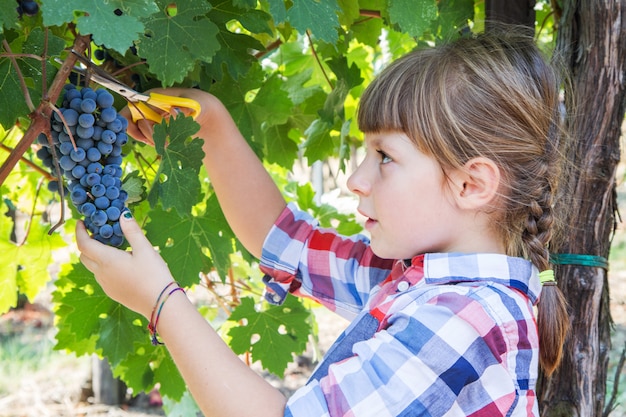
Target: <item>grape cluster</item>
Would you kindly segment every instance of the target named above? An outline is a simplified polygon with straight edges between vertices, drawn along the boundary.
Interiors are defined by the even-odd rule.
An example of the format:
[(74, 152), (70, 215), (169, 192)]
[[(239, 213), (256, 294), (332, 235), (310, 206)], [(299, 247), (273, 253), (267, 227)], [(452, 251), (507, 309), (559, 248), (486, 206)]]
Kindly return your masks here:
[[(36, 152), (44, 165), (50, 168), (54, 176), (55, 170), (55, 156), (66, 183), (70, 199), (79, 212), (85, 216), (85, 225), (95, 239), (112, 246), (120, 246), (123, 242), (123, 236), (119, 222), (120, 215), (124, 211), (127, 194), (122, 188), (122, 147), (129, 140), (126, 131), (129, 122), (113, 108), (114, 97), (105, 89), (94, 90), (86, 86), (79, 90), (72, 84), (66, 84), (61, 110), (67, 129), (56, 111), (51, 119), (51, 136), (54, 149), (50, 148), (47, 137), (43, 134), (39, 135), (38, 142), (43, 146)], [(62, 181), (52, 181), (47, 185), (52, 191), (56, 191)], [(71, 142), (73, 137), (76, 146)]]

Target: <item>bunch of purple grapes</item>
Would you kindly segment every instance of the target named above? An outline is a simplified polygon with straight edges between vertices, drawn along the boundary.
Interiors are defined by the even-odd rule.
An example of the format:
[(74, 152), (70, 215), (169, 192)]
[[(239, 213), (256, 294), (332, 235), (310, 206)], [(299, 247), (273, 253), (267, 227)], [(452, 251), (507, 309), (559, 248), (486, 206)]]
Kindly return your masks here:
[[(54, 150), (50, 149), (47, 137), (42, 133), (37, 140), (43, 146), (36, 152), (44, 165), (50, 168), (54, 176), (55, 170), (55, 156), (67, 186), (66, 190), (73, 204), (84, 217), (85, 226), (92, 233), (92, 237), (103, 243), (117, 247), (122, 245), (124, 241), (119, 222), (120, 216), (125, 209), (125, 203), (128, 195), (122, 188), (122, 147), (129, 140), (126, 131), (129, 122), (113, 108), (114, 97), (106, 90), (102, 89), (95, 90), (85, 87), (79, 90), (72, 84), (66, 84), (61, 110), (66, 125), (56, 111), (51, 119), (51, 134)], [(47, 186), (55, 192), (63, 181), (51, 181)], [(74, 138), (75, 146), (70, 138)]]

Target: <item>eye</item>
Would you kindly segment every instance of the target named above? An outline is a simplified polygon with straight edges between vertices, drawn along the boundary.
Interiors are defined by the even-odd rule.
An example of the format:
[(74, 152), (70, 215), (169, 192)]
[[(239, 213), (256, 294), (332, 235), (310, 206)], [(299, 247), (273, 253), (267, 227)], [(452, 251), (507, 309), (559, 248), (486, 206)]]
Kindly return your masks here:
[(381, 160), (381, 164), (385, 164), (391, 162), (392, 160), (385, 152), (381, 150), (377, 150), (377, 152), (380, 156)]

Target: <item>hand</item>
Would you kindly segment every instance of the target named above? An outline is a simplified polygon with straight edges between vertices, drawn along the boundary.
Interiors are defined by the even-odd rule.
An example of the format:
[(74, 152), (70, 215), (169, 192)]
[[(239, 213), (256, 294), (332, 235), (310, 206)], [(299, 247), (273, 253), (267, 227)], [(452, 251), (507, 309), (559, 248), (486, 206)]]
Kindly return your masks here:
[(78, 248), (81, 253), (80, 259), (87, 269), (94, 273), (95, 278), (109, 297), (144, 316), (149, 319), (155, 302), (162, 289), (170, 282), (174, 280), (166, 264), (144, 235), (141, 228), (127, 210), (120, 218), (120, 225), (127, 240), (132, 247), (132, 251), (125, 251), (100, 243), (89, 236), (82, 221), (77, 223), (76, 232), (76, 237)]
[[(199, 89), (185, 88), (167, 88), (165, 89), (154, 89), (146, 91), (146, 94), (151, 92), (173, 96), (193, 99), (200, 103), (202, 109), (200, 114), (196, 117), (196, 121), (202, 125), (203, 118), (206, 118), (206, 111), (211, 105), (211, 101), (217, 101), (217, 99), (210, 94)], [(128, 105), (119, 112), (129, 121), (128, 134), (136, 140), (154, 146), (153, 134), (155, 122), (147, 119), (140, 119), (133, 123)], [(154, 108), (154, 110), (161, 113), (163, 118), (167, 119), (171, 116), (176, 116), (178, 110), (188, 116), (192, 109), (182, 108), (170, 113)]]

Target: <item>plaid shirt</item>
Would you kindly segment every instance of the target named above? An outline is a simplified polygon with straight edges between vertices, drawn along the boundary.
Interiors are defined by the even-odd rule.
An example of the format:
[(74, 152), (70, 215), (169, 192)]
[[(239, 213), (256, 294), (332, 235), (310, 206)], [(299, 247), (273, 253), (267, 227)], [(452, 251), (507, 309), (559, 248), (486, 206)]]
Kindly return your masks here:
[[(311, 217), (290, 204), (277, 220), (264, 245), (260, 268), (266, 273), (267, 299), (279, 304), (289, 292), (312, 298), (353, 321), (336, 343), (349, 342), (349, 354), (340, 356), (331, 348), (318, 368), (324, 368), (319, 378), (313, 377), (289, 399), (284, 416), (539, 416), (535, 388), (538, 371), (538, 338), (533, 309), (541, 289), (537, 271), (528, 261), (499, 254), (428, 254), (418, 256), (409, 261), (382, 260), (373, 254), (367, 238), (361, 235), (343, 238), (331, 230), (319, 228)], [(357, 326), (370, 316), (376, 318), (372, 334), (359, 339)]]

